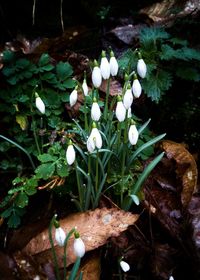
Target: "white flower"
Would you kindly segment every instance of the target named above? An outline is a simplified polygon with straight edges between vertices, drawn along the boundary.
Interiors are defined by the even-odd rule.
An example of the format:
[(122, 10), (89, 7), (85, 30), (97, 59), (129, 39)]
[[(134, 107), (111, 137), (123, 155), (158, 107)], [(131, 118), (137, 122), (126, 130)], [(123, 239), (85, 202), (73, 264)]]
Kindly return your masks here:
[(99, 88), (102, 82), (102, 77), (100, 67), (99, 69), (98, 64), (96, 60), (94, 62), (94, 67), (92, 73), (92, 82), (94, 86), (94, 87)]
[(169, 280), (174, 280), (174, 278), (175, 277), (171, 276), (170, 275)]
[(131, 118), (132, 117), (131, 106), (128, 110), (127, 114), (127, 118)]
[(83, 92), (86, 97), (88, 94), (88, 86), (86, 80), (87, 79), (84, 79), (82, 85)]
[(126, 114), (126, 110), (124, 106), (122, 101), (121, 100), (120, 98), (118, 102), (117, 101), (116, 109), (115, 113), (117, 118), (119, 122), (123, 122), (125, 120)]
[(93, 128), (87, 141), (87, 148), (89, 153), (90, 151), (90, 153), (94, 151), (95, 147), (99, 149), (101, 149), (102, 145), (102, 138), (100, 133), (98, 129), (97, 130), (95, 123)]
[(118, 72), (118, 63), (114, 55), (113, 51), (111, 51), (110, 56), (110, 73), (112, 76), (116, 76)]
[(141, 58), (140, 58), (137, 63), (137, 71), (138, 75), (142, 78), (145, 78), (146, 76), (147, 68), (145, 63), (143, 59)]
[(71, 108), (72, 107), (76, 104), (78, 97), (77, 89), (75, 88), (71, 93), (69, 98), (70, 104)]
[(93, 121), (99, 121), (99, 120), (101, 116), (101, 111), (99, 106), (97, 102), (96, 103), (96, 99), (94, 99), (91, 110), (91, 117)]
[(128, 134), (129, 141), (131, 145), (136, 145), (136, 144), (138, 140), (139, 135), (136, 127), (135, 124), (131, 124), (129, 129)]
[(66, 238), (66, 235), (64, 231), (61, 227), (59, 227), (55, 229), (55, 239), (59, 246), (62, 246), (60, 247), (64, 246), (64, 242)]
[(128, 110), (131, 106), (133, 102), (133, 95), (131, 89), (132, 88), (127, 88), (127, 89), (124, 95), (123, 100), (124, 107)]
[(74, 250), (74, 254), (78, 257), (82, 258), (84, 256), (85, 252), (85, 245), (83, 241), (80, 237), (76, 238), (75, 238), (73, 246)]
[(121, 269), (125, 272), (129, 271), (130, 269), (130, 267), (128, 263), (122, 260), (120, 262)]
[(138, 79), (137, 80), (137, 75), (135, 75), (134, 80), (132, 85), (132, 89), (133, 95), (136, 97), (134, 98), (139, 98), (141, 94), (142, 90), (141, 84), (140, 83)]
[(67, 148), (66, 154), (66, 158), (68, 165), (72, 165), (74, 163), (76, 156), (74, 148), (72, 144), (73, 143), (70, 143)]
[(100, 66), (101, 74), (104, 80), (105, 78), (105, 80), (109, 79), (110, 75), (110, 65), (106, 56), (105, 51), (102, 51), (102, 56)]
[(134, 203), (138, 206), (140, 203), (140, 201), (137, 195), (133, 194), (132, 193), (131, 197)]
[(35, 93), (35, 98), (36, 96), (35, 103), (35, 104), (38, 110), (43, 114), (45, 114), (45, 104), (44, 103), (37, 93)]

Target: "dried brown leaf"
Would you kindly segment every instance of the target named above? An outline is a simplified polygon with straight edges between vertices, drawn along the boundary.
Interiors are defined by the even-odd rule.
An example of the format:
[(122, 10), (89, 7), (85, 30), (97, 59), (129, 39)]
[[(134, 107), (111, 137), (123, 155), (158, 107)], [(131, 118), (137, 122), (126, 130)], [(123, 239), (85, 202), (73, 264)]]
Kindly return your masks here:
[[(71, 215), (60, 221), (61, 227), (68, 233), (72, 228), (76, 227), (82, 238), (84, 242), (86, 247), (86, 251), (90, 251), (95, 249), (105, 244), (110, 237), (114, 236), (118, 236), (119, 234), (127, 229), (129, 225), (134, 224), (138, 218), (138, 216), (128, 212), (114, 208), (106, 209), (108, 208), (101, 208), (93, 211), (89, 211), (82, 213), (76, 213)], [(30, 241), (27, 245), (23, 250), (26, 254), (34, 256), (34, 257), (39, 264), (43, 264), (47, 262), (52, 262), (52, 257), (49, 239), (48, 234), (48, 229), (46, 229)], [(69, 240), (67, 250), (67, 266), (74, 262), (76, 258), (73, 252), (73, 246), (72, 246), (74, 238), (72, 236)], [(58, 257), (58, 262), (60, 267), (64, 266), (63, 265), (63, 248), (59, 247), (54, 239), (56, 253)], [(54, 237), (54, 230), (53, 235)]]
[[(122, 87), (120, 83), (116, 80), (115, 81), (114, 79), (110, 81), (110, 92), (109, 90), (110, 96), (116, 96), (122, 93)], [(101, 83), (100, 90), (105, 93), (106, 93), (107, 87), (107, 81), (105, 80), (103, 80), (102, 85)]]
[(98, 253), (96, 252), (95, 252), (87, 259), (86, 263), (82, 264), (84, 265), (80, 267), (80, 271), (84, 272), (83, 273), (83, 280), (96, 280), (100, 279), (100, 257)]
[(176, 163), (176, 173), (177, 177), (181, 182), (182, 186), (181, 195), (181, 200), (183, 207), (186, 207), (190, 201), (193, 194), (196, 190), (197, 184), (197, 175), (198, 173), (196, 163), (193, 157), (185, 147), (181, 144), (172, 141), (166, 140), (161, 143), (161, 148), (165, 151), (166, 155), (169, 159), (174, 159)]

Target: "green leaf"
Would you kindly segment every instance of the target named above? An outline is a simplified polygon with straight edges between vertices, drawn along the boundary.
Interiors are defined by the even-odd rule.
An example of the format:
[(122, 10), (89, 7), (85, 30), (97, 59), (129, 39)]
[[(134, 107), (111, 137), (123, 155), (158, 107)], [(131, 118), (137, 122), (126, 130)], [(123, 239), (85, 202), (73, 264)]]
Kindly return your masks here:
[(61, 162), (63, 163), (58, 162), (56, 165), (56, 169), (57, 173), (60, 177), (67, 177), (69, 173), (68, 167), (66, 161)]
[(42, 162), (43, 163), (49, 162), (53, 161), (53, 162), (57, 160), (58, 158), (58, 157), (45, 153), (43, 154), (42, 154), (38, 156), (38, 160)]
[(45, 180), (49, 178), (54, 174), (55, 170), (55, 165), (52, 163), (45, 163), (37, 167), (36, 171), (35, 169), (36, 175), (36, 177), (40, 179), (44, 179)]
[(200, 73), (196, 68), (192, 67), (187, 67), (187, 66), (185, 67), (178, 67), (176, 70), (176, 75), (181, 78), (187, 80), (191, 80), (196, 82), (200, 81)]
[(18, 207), (23, 208), (28, 205), (28, 201), (29, 201), (27, 194), (25, 192), (22, 192), (18, 193), (18, 194), (15, 200), (16, 207), (17, 205)]
[(8, 220), (8, 227), (12, 228), (16, 228), (20, 225), (21, 221), (21, 220), (20, 216), (15, 213), (13, 213)]
[(63, 81), (70, 77), (72, 75), (73, 71), (72, 67), (68, 62), (64, 62), (60, 61), (56, 66), (56, 72), (58, 76), (59, 79)]
[(11, 207), (7, 209), (1, 213), (1, 217), (6, 218), (7, 218), (12, 214), (13, 210), (13, 208)]

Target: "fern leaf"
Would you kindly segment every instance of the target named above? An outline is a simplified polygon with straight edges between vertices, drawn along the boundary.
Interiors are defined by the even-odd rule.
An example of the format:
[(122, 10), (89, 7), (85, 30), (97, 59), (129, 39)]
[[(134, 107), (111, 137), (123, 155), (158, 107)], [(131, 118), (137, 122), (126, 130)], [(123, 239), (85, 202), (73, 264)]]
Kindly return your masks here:
[(198, 70), (196, 68), (192, 67), (188, 67), (182, 68), (184, 67), (179, 67), (178, 69), (177, 67), (176, 74), (177, 76), (183, 79), (195, 81), (196, 82), (200, 81), (200, 74)]

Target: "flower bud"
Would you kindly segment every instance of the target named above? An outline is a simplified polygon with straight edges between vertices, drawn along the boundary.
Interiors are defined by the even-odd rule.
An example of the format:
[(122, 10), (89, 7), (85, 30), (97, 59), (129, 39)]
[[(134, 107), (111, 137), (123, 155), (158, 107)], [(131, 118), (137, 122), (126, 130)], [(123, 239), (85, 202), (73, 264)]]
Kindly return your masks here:
[(102, 51), (102, 56), (100, 66), (101, 74), (104, 80), (105, 78), (105, 80), (109, 79), (110, 75), (110, 65), (106, 56), (105, 51)]
[(76, 156), (74, 148), (72, 143), (71, 140), (67, 148), (66, 154), (66, 158), (68, 165), (72, 165), (74, 163)]
[(101, 116), (101, 111), (99, 106), (95, 98), (94, 98), (91, 110), (91, 117), (93, 121), (99, 121), (99, 120)]
[(94, 86), (94, 87), (99, 88), (102, 82), (102, 77), (100, 67), (99, 69), (98, 64), (96, 60), (94, 62), (94, 67), (92, 73), (92, 82)]
[(145, 78), (146, 76), (147, 68), (145, 63), (143, 59), (141, 58), (140, 58), (137, 63), (137, 71), (138, 75), (142, 78)]
[(88, 87), (85, 77), (82, 84), (82, 86), (83, 92), (86, 97), (88, 94)]
[(132, 86), (132, 91), (135, 98), (139, 98), (141, 94), (142, 90), (141, 84), (140, 83), (138, 79), (136, 73), (134, 76), (134, 80)]
[(65, 238), (66, 240), (66, 235), (64, 231), (61, 227), (59, 227), (55, 229), (55, 239), (58, 245), (62, 247), (63, 245), (64, 247)]
[(72, 107), (76, 104), (78, 97), (77, 89), (76, 88), (71, 92), (69, 100), (70, 102), (70, 106)]
[(128, 263), (122, 260), (120, 262), (120, 266), (123, 271), (126, 272), (130, 270), (130, 267)]
[(43, 114), (45, 114), (45, 105), (41, 98), (39, 97), (38, 93), (35, 93), (35, 98), (36, 96), (35, 103), (35, 104), (38, 110)]
[(118, 98), (118, 103), (117, 101), (116, 109), (115, 113), (117, 118), (119, 122), (123, 122), (125, 120), (126, 114), (126, 110), (121, 99), (122, 98)]
[(129, 141), (131, 145), (136, 145), (136, 144), (138, 140), (139, 135), (136, 127), (135, 124), (131, 124), (129, 129), (128, 134)]
[(124, 95), (123, 100), (124, 107), (128, 110), (131, 106), (133, 102), (133, 95), (131, 89), (131, 87), (128, 87)]
[[(76, 237), (76, 234), (75, 237), (75, 238), (73, 246), (74, 250), (75, 257), (76, 256), (82, 258), (84, 256), (85, 252), (85, 245), (82, 239), (79, 237)], [(79, 236), (79, 234), (77, 235)]]
[(113, 51), (111, 51), (110, 54), (110, 73), (112, 76), (116, 76), (118, 72), (118, 63), (114, 55)]

